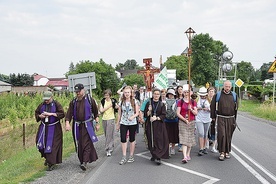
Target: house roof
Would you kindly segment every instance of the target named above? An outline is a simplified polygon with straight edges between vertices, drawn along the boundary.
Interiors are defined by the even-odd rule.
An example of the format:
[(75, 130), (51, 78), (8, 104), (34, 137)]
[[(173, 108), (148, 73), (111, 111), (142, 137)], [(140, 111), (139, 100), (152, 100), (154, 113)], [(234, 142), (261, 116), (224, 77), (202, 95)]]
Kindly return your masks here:
[(42, 78), (48, 78), (44, 76), (39, 74), (34, 74), (33, 77), (34, 77), (34, 81), (37, 81)]
[(0, 86), (11, 86), (11, 84), (1, 81), (0, 82)]
[(53, 86), (69, 86), (68, 80), (51, 80), (47, 82), (46, 85), (46, 86), (50, 85)]

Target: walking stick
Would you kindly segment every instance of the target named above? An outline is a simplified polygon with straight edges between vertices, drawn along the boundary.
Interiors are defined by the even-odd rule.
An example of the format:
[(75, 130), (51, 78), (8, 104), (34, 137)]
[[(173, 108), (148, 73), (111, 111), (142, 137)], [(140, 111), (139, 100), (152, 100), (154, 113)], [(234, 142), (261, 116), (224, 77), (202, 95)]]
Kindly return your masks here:
[[(153, 134), (153, 123), (154, 122), (150, 121), (151, 125), (151, 143), (152, 149), (154, 147)], [(153, 105), (151, 103), (151, 98), (149, 101), (149, 105)], [(151, 111), (152, 111), (152, 110), (151, 109)], [(151, 117), (151, 114), (150, 115)]]

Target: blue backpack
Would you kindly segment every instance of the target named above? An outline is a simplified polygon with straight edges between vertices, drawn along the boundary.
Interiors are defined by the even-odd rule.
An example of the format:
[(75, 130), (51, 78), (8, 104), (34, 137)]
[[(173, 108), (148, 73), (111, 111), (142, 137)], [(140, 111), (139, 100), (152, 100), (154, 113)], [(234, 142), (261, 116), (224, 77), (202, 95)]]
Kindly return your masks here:
[[(218, 111), (218, 101), (220, 100), (221, 92), (222, 91), (218, 91), (216, 95), (216, 111)], [(237, 101), (237, 95), (233, 90), (232, 93), (233, 99), (236, 104)], [(237, 106), (236, 107), (237, 109)]]
[[(232, 90), (232, 94), (235, 104), (237, 101), (237, 94), (233, 91)], [(221, 94), (221, 91), (218, 91), (216, 95), (216, 102), (218, 102), (220, 98)]]

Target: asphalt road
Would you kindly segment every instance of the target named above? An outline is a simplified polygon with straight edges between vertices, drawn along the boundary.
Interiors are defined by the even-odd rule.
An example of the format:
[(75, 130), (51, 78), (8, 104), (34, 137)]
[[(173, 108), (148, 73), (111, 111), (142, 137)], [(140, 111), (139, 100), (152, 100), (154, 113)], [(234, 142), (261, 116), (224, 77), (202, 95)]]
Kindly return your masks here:
[(218, 161), (219, 154), (210, 152), (202, 157), (197, 156), (198, 146), (193, 147), (191, 154), (192, 160), (185, 164), (180, 163), (183, 157), (181, 152), (178, 152), (169, 159), (162, 160), (162, 164), (159, 166), (149, 160), (151, 156), (145, 146), (142, 135), (142, 127), (137, 137), (137, 143), (135, 153), (135, 162), (123, 165), (119, 165), (122, 153), (118, 135), (116, 137), (117, 146), (111, 157), (106, 157), (103, 148), (104, 140), (103, 136), (99, 138), (99, 142), (95, 144), (99, 158), (96, 162), (88, 165), (88, 170), (84, 172), (80, 170), (78, 161), (75, 154), (63, 162), (56, 170), (49, 172), (43, 177), (32, 183), (71, 183), (104, 184), (121, 184), (125, 183), (142, 184), (150, 184), (154, 183), (164, 184), (171, 183), (175, 184), (204, 183), (222, 183), (226, 184), (239, 183), (245, 184), (269, 183), (276, 183), (276, 141), (276, 126), (274, 121), (274, 126), (268, 122), (263, 120), (249, 118), (240, 114), (238, 114), (238, 122), (241, 132), (236, 129), (233, 136), (231, 158), (224, 161)]

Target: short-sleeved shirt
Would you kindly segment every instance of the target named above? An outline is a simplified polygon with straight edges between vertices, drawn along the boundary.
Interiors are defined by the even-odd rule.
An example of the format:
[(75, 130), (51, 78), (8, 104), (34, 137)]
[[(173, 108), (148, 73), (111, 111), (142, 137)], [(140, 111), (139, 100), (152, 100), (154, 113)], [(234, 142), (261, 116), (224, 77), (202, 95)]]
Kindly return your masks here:
[(131, 121), (130, 121), (127, 119), (135, 114), (135, 109), (134, 109), (136, 105), (140, 106), (139, 105), (138, 100), (135, 99), (135, 106), (133, 107), (132, 107), (130, 102), (124, 103), (123, 101), (120, 106), (121, 106), (122, 113), (121, 114), (121, 119), (120, 124), (129, 125), (133, 125), (137, 124), (137, 119), (135, 118)]
[[(114, 110), (112, 107), (108, 109), (103, 113), (103, 115), (102, 119), (104, 120), (108, 120), (115, 119)], [(105, 103), (104, 106), (106, 107), (111, 105), (112, 103), (112, 101), (111, 100), (107, 101), (105, 99)]]
[[(177, 106), (177, 107), (181, 107), (180, 113), (184, 118), (188, 117), (188, 111), (189, 113), (188, 108), (189, 103), (185, 102), (184, 100), (180, 99), (179, 101), (178, 99)], [(192, 108), (196, 107), (197, 105), (196, 101), (192, 100), (191, 101)], [(195, 115), (190, 111), (191, 112), (190, 115), (190, 120), (195, 120)]]

